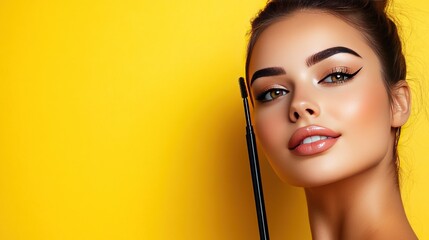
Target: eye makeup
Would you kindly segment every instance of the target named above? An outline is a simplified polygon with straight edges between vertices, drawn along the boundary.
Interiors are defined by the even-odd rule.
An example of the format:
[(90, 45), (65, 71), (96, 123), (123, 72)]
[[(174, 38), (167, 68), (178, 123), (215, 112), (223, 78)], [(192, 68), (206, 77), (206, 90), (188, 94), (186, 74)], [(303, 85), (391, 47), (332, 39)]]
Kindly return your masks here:
[(344, 66), (339, 66), (341, 67), (336, 67), (332, 69), (332, 71), (316, 83), (324, 85), (329, 84), (341, 84), (353, 79), (360, 71), (363, 67), (360, 68), (356, 71), (352, 73), (350, 69), (349, 68)]
[(268, 102), (285, 95), (290, 92), (289, 90), (282, 88), (275, 87), (267, 90), (256, 96), (256, 100), (259, 102)]
[[(363, 67), (360, 68), (352, 73), (350, 68), (345, 66), (338, 66), (333, 68), (325, 75), (321, 79), (317, 81), (317, 84), (329, 86), (334, 85), (343, 84), (351, 80), (361, 71)], [(273, 101), (279, 98), (288, 94), (291, 91), (279, 85), (274, 85), (264, 90), (260, 93), (255, 94), (255, 99), (260, 103), (265, 103)]]

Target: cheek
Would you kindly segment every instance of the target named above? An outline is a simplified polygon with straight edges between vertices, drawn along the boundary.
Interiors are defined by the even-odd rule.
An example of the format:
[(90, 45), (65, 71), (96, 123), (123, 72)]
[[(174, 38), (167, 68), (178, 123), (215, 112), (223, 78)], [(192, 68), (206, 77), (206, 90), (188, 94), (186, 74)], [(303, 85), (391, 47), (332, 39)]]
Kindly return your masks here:
[(367, 130), (363, 132), (369, 133), (381, 131), (390, 130), (390, 107), (387, 93), (383, 83), (375, 85), (377, 86), (365, 88), (367, 90), (351, 92), (348, 96), (349, 100), (342, 103), (348, 105), (343, 107), (342, 108), (344, 110), (341, 114), (343, 115), (343, 119), (347, 119), (347, 122), (351, 123), (351, 128), (358, 131)]
[(387, 92), (381, 79), (377, 79), (373, 81), (369, 81), (353, 86), (353, 91), (348, 91), (347, 96), (344, 96), (343, 101), (338, 102), (336, 110), (332, 110), (335, 118), (339, 120), (338, 122), (340, 130), (343, 134), (344, 139), (347, 143), (347, 148), (350, 153), (360, 156), (360, 161), (364, 164), (370, 164), (371, 162), (383, 157), (390, 147), (391, 120), (390, 105)]
[(282, 146), (286, 146), (284, 141), (285, 137), (285, 123), (287, 114), (285, 109), (280, 106), (274, 106), (266, 108), (256, 108), (254, 114), (254, 127), (256, 135), (259, 141), (264, 149), (267, 153), (275, 152), (278, 148)]
[(390, 121), (391, 117), (389, 100), (387, 91), (385, 87), (381, 76), (377, 74), (379, 71), (370, 68), (366, 74), (362, 74), (358, 79), (353, 80), (354, 82), (348, 85), (337, 87), (330, 95), (329, 100), (323, 105), (324, 109), (332, 118), (337, 120), (341, 127), (347, 129), (338, 129), (341, 130), (347, 130), (346, 132), (351, 130), (364, 131), (377, 129), (381, 130), (386, 129), (390, 130)]

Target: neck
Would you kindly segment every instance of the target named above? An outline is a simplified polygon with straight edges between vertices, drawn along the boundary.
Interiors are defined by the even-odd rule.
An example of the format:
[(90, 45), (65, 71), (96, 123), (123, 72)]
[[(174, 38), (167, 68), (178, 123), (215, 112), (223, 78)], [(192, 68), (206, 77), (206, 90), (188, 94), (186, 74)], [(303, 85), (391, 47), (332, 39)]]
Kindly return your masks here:
[(405, 237), (399, 239), (416, 239), (406, 217), (402, 202), (396, 175), (391, 163), (385, 161), (356, 175), (344, 180), (323, 186), (305, 189), (309, 214), (311, 230), (314, 239), (330, 240), (335, 239), (377, 239), (384, 238), (392, 234), (395, 239), (400, 235)]

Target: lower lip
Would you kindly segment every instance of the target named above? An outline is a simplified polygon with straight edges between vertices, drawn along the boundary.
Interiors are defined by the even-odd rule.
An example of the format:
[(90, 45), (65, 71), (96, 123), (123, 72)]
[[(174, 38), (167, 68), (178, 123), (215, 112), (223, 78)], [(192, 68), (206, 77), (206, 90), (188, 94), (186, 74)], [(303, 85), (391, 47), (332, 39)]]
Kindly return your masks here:
[(295, 154), (295, 155), (304, 156), (312, 155), (324, 152), (325, 151), (332, 147), (336, 142), (338, 138), (331, 138), (327, 139), (321, 140), (307, 144), (302, 144), (297, 147), (291, 151)]

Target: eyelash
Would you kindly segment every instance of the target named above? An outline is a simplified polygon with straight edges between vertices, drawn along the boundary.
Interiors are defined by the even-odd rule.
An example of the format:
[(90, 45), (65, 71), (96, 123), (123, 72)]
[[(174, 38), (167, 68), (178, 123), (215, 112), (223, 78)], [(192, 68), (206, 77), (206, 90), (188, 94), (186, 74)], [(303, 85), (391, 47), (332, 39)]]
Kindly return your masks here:
[[(318, 84), (342, 84), (352, 79), (353, 79), (353, 77), (359, 73), (362, 68), (362, 67), (355, 72), (351, 74), (349, 68), (345, 67), (338, 67), (333, 69), (332, 68), (332, 72), (318, 81)], [(339, 77), (343, 79), (341, 79), (333, 80), (332, 77)], [(323, 82), (330, 77), (331, 82)]]

